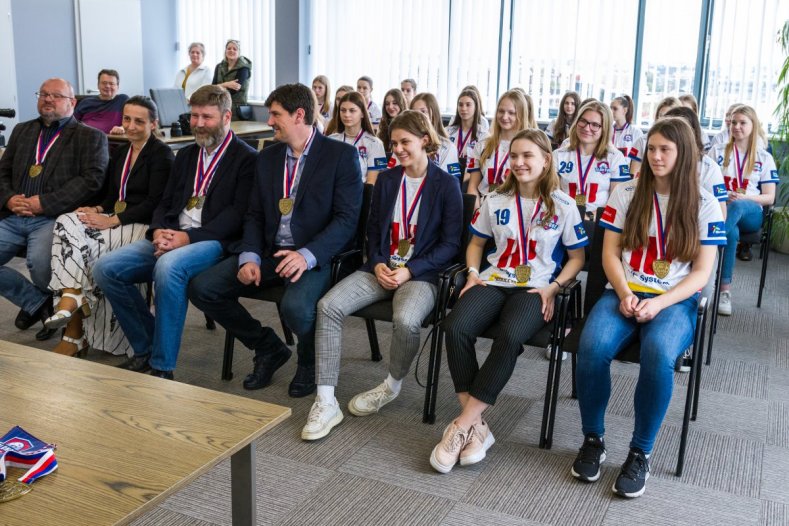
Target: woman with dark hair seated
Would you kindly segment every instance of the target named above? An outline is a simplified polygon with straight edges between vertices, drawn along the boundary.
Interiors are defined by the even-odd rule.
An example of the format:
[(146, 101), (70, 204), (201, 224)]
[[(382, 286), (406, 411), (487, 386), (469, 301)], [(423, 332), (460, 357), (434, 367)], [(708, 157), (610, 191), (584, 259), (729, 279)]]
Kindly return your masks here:
[(136, 96), (129, 99), (123, 107), (122, 125), (129, 142), (114, 150), (107, 169), (107, 190), (103, 200), (98, 206), (80, 207), (76, 211), (59, 216), (55, 221), (52, 254), (52, 275), (49, 287), (59, 299), (53, 315), (44, 322), (48, 328), (65, 328), (61, 341), (53, 350), (60, 354), (75, 355), (84, 351), (90, 346), (116, 354), (125, 354), (131, 349), (114, 317), (110, 305), (94, 285), (91, 272), (94, 263), (105, 253), (143, 238), (166, 185), (174, 159), (172, 150), (155, 136), (158, 123), (157, 107), (149, 97)]

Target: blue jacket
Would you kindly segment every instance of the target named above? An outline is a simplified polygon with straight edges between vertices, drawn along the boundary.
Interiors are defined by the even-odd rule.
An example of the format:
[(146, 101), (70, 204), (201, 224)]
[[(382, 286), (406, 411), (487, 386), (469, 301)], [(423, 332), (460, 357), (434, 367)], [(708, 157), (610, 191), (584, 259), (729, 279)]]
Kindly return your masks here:
[[(457, 179), (430, 162), (419, 208), (414, 248), (410, 259), (406, 264), (412, 275), (413, 280), (430, 282), (437, 284), (439, 273), (453, 262), (461, 247), (461, 240), (463, 225), (463, 201)], [(368, 260), (362, 269), (372, 273), (375, 266), (380, 263), (388, 264), (391, 228), (403, 173), (402, 167), (396, 167), (383, 172), (378, 176), (373, 194), (367, 229)]]
[[(317, 260), (317, 266), (329, 265), (333, 256), (348, 248), (356, 233), (362, 202), (362, 176), (356, 148), (316, 133), (310, 147), (298, 185), (290, 226), (296, 249), (307, 248)], [(254, 183), (247, 214), (245, 218), (243, 241), (235, 248), (235, 252), (252, 252), (263, 258), (273, 255), (275, 238), (281, 217), (278, 205), (279, 199), (283, 197), (283, 174), (287, 147), (286, 143), (277, 143), (260, 152), (256, 162)]]

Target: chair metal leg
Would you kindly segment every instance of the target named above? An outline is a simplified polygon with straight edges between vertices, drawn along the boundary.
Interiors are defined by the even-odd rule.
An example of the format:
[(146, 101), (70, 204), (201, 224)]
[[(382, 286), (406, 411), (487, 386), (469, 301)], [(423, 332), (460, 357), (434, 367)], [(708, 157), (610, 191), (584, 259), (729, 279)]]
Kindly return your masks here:
[(428, 362), (428, 368), (423, 411), (423, 423), (433, 424), (435, 420), (435, 403), (434, 399), (437, 389), (437, 376), (436, 371), (440, 366), (440, 350), (438, 346), (440, 328), (436, 326), (431, 334), (430, 350)]
[(233, 363), (234, 345), (235, 339), (230, 332), (226, 332), (224, 350), (222, 373), (222, 380), (228, 381), (233, 378), (232, 367)]
[(559, 311), (555, 313), (557, 317), (554, 322), (552, 334), (551, 356), (546, 383), (546, 389), (539, 447), (545, 449), (550, 449), (552, 445), (552, 437), (556, 406), (558, 399), (558, 390), (560, 379), (562, 361), (560, 357), (563, 347), (567, 323), (568, 306), (567, 298), (563, 298), (559, 305)]
[(707, 312), (705, 311), (701, 317), (702, 327), (699, 332), (698, 351), (698, 357), (693, 357), (694, 360), (698, 359), (700, 361), (696, 371), (694, 387), (693, 405), (690, 420), (695, 421), (697, 417), (700, 391), (700, 386), (703, 367), (701, 362), (703, 355), (705, 341), (706, 327), (706, 320)]
[[(764, 252), (764, 256), (762, 260), (762, 264), (758, 295), (757, 308), (761, 308), (762, 299), (766, 275), (767, 266), (769, 254), (769, 247), (767, 247)], [(768, 245), (764, 242), (761, 246), (765, 247)]]
[(286, 344), (290, 346), (294, 345), (295, 341), (292, 332), (285, 322), (282, 316), (280, 304), (276, 302), (276, 305), (280, 322), (285, 338)]
[(371, 353), (371, 361), (382, 361), (382, 356), (380, 352), (377, 335), (377, 332), (375, 324), (375, 320), (371, 319), (365, 319), (368, 337)]

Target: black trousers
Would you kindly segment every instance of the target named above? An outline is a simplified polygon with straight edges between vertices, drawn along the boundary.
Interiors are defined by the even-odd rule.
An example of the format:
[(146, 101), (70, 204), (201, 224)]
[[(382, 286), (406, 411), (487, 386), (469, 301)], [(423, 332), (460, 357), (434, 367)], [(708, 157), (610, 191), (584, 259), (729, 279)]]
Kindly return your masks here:
[[(509, 288), (489, 285), (472, 287), (459, 299), (444, 323), (447, 345), (447, 358), (456, 393), (466, 392), (485, 403), (492, 405), (511, 377), (517, 358), (521, 351), (522, 345), (545, 325), (541, 311), (541, 297), (522, 288)], [(494, 339), (489, 356), (480, 368), (475, 351), (476, 339), (494, 324), (498, 324), (498, 332)]]

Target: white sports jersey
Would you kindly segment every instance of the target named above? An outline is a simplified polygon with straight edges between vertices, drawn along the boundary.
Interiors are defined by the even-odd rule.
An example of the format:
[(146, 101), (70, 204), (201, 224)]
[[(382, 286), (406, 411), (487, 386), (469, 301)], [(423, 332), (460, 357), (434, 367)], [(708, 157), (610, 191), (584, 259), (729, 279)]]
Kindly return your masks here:
[(486, 117), (482, 114), (480, 117), (479, 123), (479, 127), (478, 129), (480, 133), (488, 134), (489, 136), (490, 132), (490, 124)]
[[(647, 247), (635, 250), (622, 250), (622, 262), (629, 288), (634, 291), (661, 294), (673, 288), (690, 273), (692, 262), (673, 260), (668, 256), (662, 257), (670, 263), (667, 276), (661, 278), (656, 275), (653, 269), (653, 261), (658, 259), (656, 216), (652, 211), (649, 229), (649, 243)], [(704, 189), (700, 189), (699, 218), (699, 226), (700, 244), (705, 245), (726, 245), (725, 224), (720, 207), (716, 199)], [(627, 212), (634, 195), (637, 182), (631, 181), (616, 187), (601, 217), (601, 226), (615, 232), (622, 233)], [(661, 219), (665, 221), (670, 196), (657, 194)], [(609, 282), (606, 288), (612, 288)]]
[(356, 147), (359, 154), (359, 160), (363, 178), (366, 181), (366, 171), (380, 171), (386, 169), (387, 165), (387, 157), (381, 140), (365, 131), (359, 137), (355, 138), (347, 136), (342, 131), (331, 135), (330, 138), (340, 141), (352, 144)]
[(728, 197), (723, 176), (720, 168), (709, 156), (703, 156), (698, 166), (699, 174), (699, 182), (702, 188), (706, 190), (714, 196), (719, 202), (726, 202)]
[[(461, 178), (460, 167), (457, 156), (457, 152), (452, 142), (448, 139), (441, 138), (439, 148), (437, 154), (437, 159), (433, 157), (429, 158), (432, 162), (451, 175), (457, 178)], [(387, 167), (390, 168), (400, 165), (399, 159), (393, 154), (388, 162)]]
[(725, 185), (727, 191), (735, 192), (742, 187), (746, 188), (746, 195), (761, 195), (761, 184), (777, 184), (779, 180), (778, 172), (772, 155), (762, 148), (757, 149), (757, 157), (752, 174), (744, 173), (741, 176), (742, 183), (738, 177), (738, 162), (743, 168), (747, 161), (746, 156), (733, 147), (728, 167), (723, 166), (726, 143), (715, 146), (708, 154), (721, 168)]
[(590, 156), (581, 156), (581, 166), (578, 162), (578, 151), (569, 149), (569, 145), (553, 151), (553, 161), (560, 179), (561, 189), (574, 199), (580, 193), (579, 188), (580, 172), (589, 169), (584, 182), (586, 199), (586, 212), (593, 212), (598, 208), (605, 205), (608, 199), (611, 183), (627, 182), (631, 179), (628, 162), (619, 151), (609, 146), (606, 158), (602, 160), (594, 159)]
[[(417, 227), (417, 223), (421, 201), (421, 187), (427, 176), (416, 178), (407, 177), (404, 173), (403, 175), (406, 185), (407, 200), (406, 204), (406, 217), (410, 212), (411, 216), (409, 223), (410, 237), (410, 243), (407, 253), (402, 257), (398, 252), (398, 248), (399, 240), (407, 238), (402, 233), (403, 185), (401, 180), (397, 198), (394, 205), (392, 221), (390, 228), (389, 264), (390, 268), (399, 268), (405, 266), (412, 256), (414, 246)], [(415, 198), (420, 198), (416, 203)]]
[(373, 125), (378, 125), (382, 117), (382, 112), (380, 107), (373, 101), (369, 101), (367, 108), (371, 121)]
[(478, 141), (468, 161), (466, 169), (468, 173), (481, 171), (482, 175), (481, 181), (478, 187), (478, 192), (480, 196), (487, 195), (490, 191), (490, 184), (500, 185), (505, 181), (510, 171), (509, 164), (509, 158), (510, 140), (501, 140), (495, 153), (485, 160), (484, 165), (480, 165), (481, 156), (487, 142), (491, 140), (490, 136), (482, 140)]
[(446, 128), (450, 140), (455, 146), (455, 148), (461, 147), (461, 149), (458, 153), (458, 158), (469, 158), (473, 156), (473, 151), (477, 143), (489, 137), (487, 132), (483, 132), (479, 126), (477, 128), (477, 140), (467, 134), (464, 135), (463, 140), (464, 144), (460, 147), (459, 144), (460, 126), (452, 125)]
[[(543, 204), (535, 215), (536, 200), (521, 198), (516, 195), (507, 195), (496, 192), (490, 193), (475, 214), (470, 227), (472, 234), (495, 241), (495, 251), (486, 256), (490, 266), (480, 273), (480, 279), (489, 284), (506, 287), (546, 287), (560, 272), (566, 250), (584, 247), (589, 242), (578, 210), (571, 198), (563, 192), (556, 190), (551, 195), (555, 204), (554, 216), (546, 227), (540, 224), (545, 215), (545, 208)], [(518, 210), (516, 199), (520, 199), (524, 230), (529, 223), (527, 264), (531, 269), (530, 277), (526, 283), (518, 283), (515, 270), (521, 263), (520, 246), (521, 233), (518, 222)]]
[(719, 144), (726, 144), (729, 139), (729, 129), (725, 127), (711, 139), (710, 144), (710, 150), (715, 147)]
[(625, 158), (631, 159), (640, 160), (643, 154), (642, 146), (640, 140), (644, 135), (641, 129), (630, 124), (626, 124), (622, 129), (617, 129), (614, 124), (612, 131), (612, 144), (622, 153)]
[[(557, 119), (553, 119), (548, 125), (545, 130), (546, 135), (552, 140), (554, 139), (555, 129)], [(569, 131), (571, 126), (568, 123), (565, 127), (565, 136), (569, 135)]]

